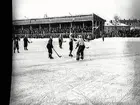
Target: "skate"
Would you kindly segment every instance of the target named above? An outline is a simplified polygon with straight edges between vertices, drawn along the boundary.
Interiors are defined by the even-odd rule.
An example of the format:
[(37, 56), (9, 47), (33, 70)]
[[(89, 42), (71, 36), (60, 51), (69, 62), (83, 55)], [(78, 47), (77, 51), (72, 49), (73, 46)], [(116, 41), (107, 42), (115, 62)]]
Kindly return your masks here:
[(26, 46), (25, 49), (26, 50), (28, 50)]
[(52, 54), (49, 54), (49, 58), (51, 59), (55, 59), (52, 57)]
[(79, 61), (79, 58), (76, 58), (77, 61)]
[(82, 60), (85, 58), (81, 57)]
[(79, 56), (77, 54), (76, 58), (77, 62), (79, 60)]
[(50, 57), (50, 59), (55, 59), (52, 57)]
[(71, 57), (73, 57), (73, 55), (71, 54), (68, 55)]

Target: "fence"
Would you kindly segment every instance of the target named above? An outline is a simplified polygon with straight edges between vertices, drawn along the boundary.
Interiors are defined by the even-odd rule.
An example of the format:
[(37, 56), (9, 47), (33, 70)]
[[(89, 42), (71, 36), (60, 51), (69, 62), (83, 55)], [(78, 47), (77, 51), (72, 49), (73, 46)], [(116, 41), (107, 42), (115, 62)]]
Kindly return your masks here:
[[(46, 33), (48, 34), (15, 34), (17, 35), (21, 38), (22, 38), (26, 35), (30, 38), (49, 38), (51, 36), (54, 38), (58, 38), (60, 34), (64, 35), (63, 36), (63, 38), (69, 38), (70, 33)], [(84, 39), (85, 38), (89, 35), (91, 36), (93, 34), (91, 32), (87, 32), (85, 33), (75, 33), (73, 34), (75, 39), (76, 38), (77, 38), (78, 35), (82, 35)]]

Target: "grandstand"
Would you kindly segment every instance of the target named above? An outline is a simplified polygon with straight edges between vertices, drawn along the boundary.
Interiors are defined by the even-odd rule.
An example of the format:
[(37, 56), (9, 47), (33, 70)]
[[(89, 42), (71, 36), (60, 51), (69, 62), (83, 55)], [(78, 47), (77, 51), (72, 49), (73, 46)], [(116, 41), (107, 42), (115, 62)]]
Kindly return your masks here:
[(65, 37), (69, 37), (68, 36), (70, 32), (74, 33), (74, 34), (76, 38), (78, 34), (80, 34), (84, 36), (84, 39), (87, 35), (91, 35), (92, 38), (98, 38), (100, 34), (99, 33), (100, 31), (104, 31), (104, 24), (106, 20), (102, 19), (102, 18), (95, 14), (89, 14), (85, 15), (78, 15), (72, 16), (54, 17), (40, 18), (32, 19), (14, 20), (13, 21), (13, 34), (18, 34), (21, 38), (26, 34), (28, 34), (29, 37), (36, 38), (46, 38), (50, 36), (51, 34), (54, 37), (58, 37), (59, 34), (61, 34)]

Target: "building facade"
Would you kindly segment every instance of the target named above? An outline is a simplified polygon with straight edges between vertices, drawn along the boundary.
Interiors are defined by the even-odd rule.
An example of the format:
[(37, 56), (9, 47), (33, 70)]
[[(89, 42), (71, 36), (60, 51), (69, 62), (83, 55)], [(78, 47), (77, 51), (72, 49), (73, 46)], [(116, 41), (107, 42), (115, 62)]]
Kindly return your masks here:
[(129, 23), (129, 25), (122, 23), (119, 22), (115, 24), (111, 22), (105, 22), (105, 25), (104, 30), (107, 38), (108, 37), (140, 37), (140, 29), (136, 28), (132, 29), (132, 27), (131, 27)]
[(120, 22), (130, 26), (131, 28), (136, 29), (140, 29), (140, 19), (127, 19), (129, 20), (123, 19), (125, 20), (119, 20)]
[(109, 33), (116, 30), (129, 30), (130, 28), (130, 26), (123, 23), (119, 23), (115, 24), (109, 22), (105, 22), (105, 26), (104, 29), (106, 33)]
[(21, 36), (19, 37), (23, 37), (26, 33), (27, 35), (28, 33), (29, 37), (48, 37), (49, 35), (53, 35), (53, 37), (57, 37), (59, 34), (63, 34), (66, 37), (68, 37), (69, 33), (74, 33), (75, 36), (79, 34), (84, 35), (84, 36), (88, 34), (89, 35), (93, 38), (99, 37), (98, 34), (100, 31), (104, 31), (104, 26), (105, 20), (95, 14), (89, 14), (87, 15), (80, 15), (72, 16), (54, 17), (41, 18), (35, 19), (31, 19), (17, 20), (13, 20), (13, 34), (17, 34)]

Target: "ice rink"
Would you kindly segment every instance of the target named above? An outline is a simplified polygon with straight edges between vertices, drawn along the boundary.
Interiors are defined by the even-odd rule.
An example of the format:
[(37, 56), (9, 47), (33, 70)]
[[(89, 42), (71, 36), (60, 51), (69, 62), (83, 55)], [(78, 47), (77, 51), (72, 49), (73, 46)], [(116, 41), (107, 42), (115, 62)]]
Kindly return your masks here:
[[(96, 39), (89, 42), (85, 42), (86, 46), (90, 48), (84, 50), (84, 56), (85, 54), (84, 60), (76, 61), (75, 54), (76, 56), (76, 51), (74, 48), (73, 52), (74, 58), (69, 57), (69, 48), (68, 39), (63, 39), (67, 42), (63, 43), (63, 49), (60, 49), (58, 43), (58, 39), (53, 38), (54, 49), (63, 57), (59, 58), (53, 50), (53, 55), (54, 59), (48, 59), (48, 52), (46, 46), (48, 39), (29, 39), (33, 41), (28, 45), (28, 51), (24, 51), (23, 44), (23, 39), (21, 39), (19, 43), (20, 49), (20, 53), (13, 53), (13, 66), (12, 77), (11, 94), (10, 105), (140, 105), (140, 38), (105, 38), (104, 42), (100, 39)], [(75, 42), (74, 47), (75, 49)]]

